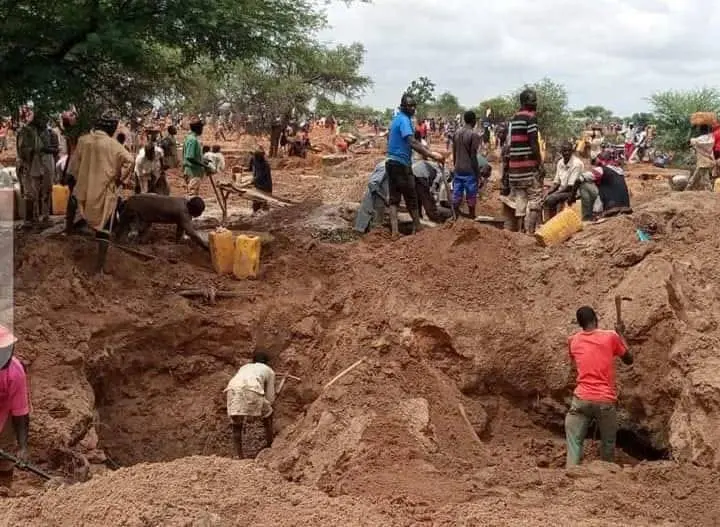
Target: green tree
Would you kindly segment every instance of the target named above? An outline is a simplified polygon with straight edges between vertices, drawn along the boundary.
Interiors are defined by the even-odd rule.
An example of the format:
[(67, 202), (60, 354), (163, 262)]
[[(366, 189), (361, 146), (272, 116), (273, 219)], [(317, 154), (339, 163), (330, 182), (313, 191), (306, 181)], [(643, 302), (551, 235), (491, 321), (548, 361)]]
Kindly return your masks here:
[(135, 104), (182, 89), (198, 63), (207, 57), (217, 69), (239, 59), (258, 60), (304, 42), (325, 24), (324, 14), (313, 0), (125, 0), (121, 2), (94, 0), (66, 0), (54, 3), (37, 0), (18, 0), (0, 2), (0, 18), (4, 23), (0, 38), (0, 103), (7, 109), (29, 100), (48, 109), (60, 109), (71, 103), (81, 103), (87, 106)]
[(448, 118), (455, 117), (458, 113), (462, 113), (464, 110), (460, 104), (458, 98), (453, 94), (449, 92), (444, 92), (438, 96), (434, 103), (427, 106), (427, 113), (435, 117), (441, 117)]
[(703, 88), (689, 91), (666, 91), (653, 94), (649, 99), (657, 128), (657, 136), (655, 144), (666, 151), (678, 153), (689, 150), (689, 141), (692, 131), (690, 120), (691, 114), (697, 112), (720, 112), (720, 92), (713, 88)]
[[(352, 98), (362, 94), (371, 83), (369, 78), (359, 73), (364, 58), (364, 49), (361, 44), (343, 45), (332, 47), (310, 42), (287, 47), (283, 52), (266, 59), (237, 61), (224, 71), (213, 71), (213, 63), (208, 63), (193, 76), (198, 81), (186, 99), (186, 108), (195, 111), (207, 111), (222, 103), (229, 103), (236, 112), (252, 116), (250, 130), (255, 131), (265, 130), (278, 117), (289, 120), (293, 114), (299, 116), (308, 112), (311, 101), (315, 100), (327, 108), (334, 96)], [(333, 109), (350, 112), (353, 106), (334, 105)]]
[(634, 113), (628, 120), (634, 124), (641, 127), (645, 127), (651, 124), (654, 124), (655, 120), (653, 114), (649, 113), (642, 112), (640, 113)]
[(519, 106), (511, 97), (505, 96), (499, 96), (481, 102), (475, 111), (480, 119), (485, 118), (488, 109), (491, 110), (490, 120), (494, 122), (502, 122), (506, 121), (512, 117)]
[(613, 116), (613, 112), (601, 106), (587, 106), (580, 110), (573, 111), (572, 115), (577, 118), (584, 118), (588, 120), (595, 121), (599, 120), (603, 122), (608, 122)]
[(429, 104), (434, 101), (434, 94), (436, 86), (429, 78), (422, 76), (415, 80), (414, 79), (405, 91), (405, 93), (413, 96), (418, 107)]

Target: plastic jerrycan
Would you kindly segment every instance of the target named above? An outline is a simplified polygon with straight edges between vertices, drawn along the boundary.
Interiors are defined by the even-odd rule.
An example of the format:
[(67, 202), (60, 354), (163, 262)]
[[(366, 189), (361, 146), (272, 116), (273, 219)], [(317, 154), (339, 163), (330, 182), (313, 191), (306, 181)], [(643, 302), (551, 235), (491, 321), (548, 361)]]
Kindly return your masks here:
[(581, 218), (574, 208), (567, 207), (547, 222), (535, 233), (535, 237), (539, 244), (545, 247), (556, 245), (565, 241), (578, 231), (582, 230), (583, 226)]
[(235, 278), (239, 279), (256, 278), (259, 272), (261, 244), (261, 239), (256, 236), (239, 235), (235, 241), (235, 249), (233, 271)]
[(69, 186), (55, 184), (52, 188), (52, 213), (55, 215), (65, 215), (70, 194)]
[(231, 231), (221, 227), (209, 233), (208, 240), (212, 263), (213, 267), (218, 274), (230, 274), (233, 272), (234, 252), (234, 238)]

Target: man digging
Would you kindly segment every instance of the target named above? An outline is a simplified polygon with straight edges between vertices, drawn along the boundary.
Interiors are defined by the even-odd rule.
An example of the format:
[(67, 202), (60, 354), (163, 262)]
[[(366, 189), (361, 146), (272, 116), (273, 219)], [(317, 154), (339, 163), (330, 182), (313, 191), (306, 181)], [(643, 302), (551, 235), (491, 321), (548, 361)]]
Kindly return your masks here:
[(276, 399), (275, 384), (275, 372), (268, 366), (269, 358), (268, 354), (262, 351), (256, 351), (253, 356), (253, 362), (242, 366), (228, 384), (226, 389), (227, 395), (227, 411), (231, 421), (234, 445), (239, 458), (243, 459), (242, 440), (243, 429), (247, 418), (262, 418), (265, 429), (266, 448), (271, 447), (273, 435), (272, 405)]
[(615, 331), (599, 330), (597, 315), (591, 307), (585, 306), (577, 309), (576, 318), (582, 330), (569, 338), (569, 354), (577, 369), (577, 384), (570, 407), (565, 420), (565, 427), (567, 446), (567, 455), (566, 466), (580, 465), (583, 455), (583, 445), (591, 422), (595, 419), (600, 435), (600, 456), (603, 461), (613, 462), (617, 428), (617, 394), (615, 380), (615, 358), (620, 357), (624, 364), (633, 364), (633, 358), (624, 338), (624, 325), (619, 321)]

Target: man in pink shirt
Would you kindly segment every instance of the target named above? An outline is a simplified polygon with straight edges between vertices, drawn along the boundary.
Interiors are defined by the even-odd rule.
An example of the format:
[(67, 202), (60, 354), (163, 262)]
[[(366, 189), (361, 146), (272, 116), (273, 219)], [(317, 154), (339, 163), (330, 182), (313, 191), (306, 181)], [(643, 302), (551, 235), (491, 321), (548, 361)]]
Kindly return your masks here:
[[(29, 423), (29, 404), (27, 380), (24, 367), (20, 361), (13, 356), (14, 345), (17, 340), (8, 329), (0, 325), (0, 449), (7, 451), (14, 448), (15, 440), (20, 448), (16, 456), (22, 461), (27, 460), (27, 450)], [(12, 483), (14, 463), (0, 458), (0, 486), (10, 487)]]
[(602, 460), (613, 462), (617, 428), (615, 369), (615, 358), (620, 357), (625, 364), (633, 364), (633, 357), (623, 336), (625, 328), (621, 325), (616, 327), (616, 331), (599, 330), (596, 312), (590, 307), (584, 306), (577, 310), (576, 319), (582, 330), (569, 338), (569, 354), (577, 369), (577, 384), (569, 411), (565, 420), (567, 451), (566, 466), (579, 465), (582, 459), (584, 441), (591, 423), (594, 419), (601, 435), (600, 453)]

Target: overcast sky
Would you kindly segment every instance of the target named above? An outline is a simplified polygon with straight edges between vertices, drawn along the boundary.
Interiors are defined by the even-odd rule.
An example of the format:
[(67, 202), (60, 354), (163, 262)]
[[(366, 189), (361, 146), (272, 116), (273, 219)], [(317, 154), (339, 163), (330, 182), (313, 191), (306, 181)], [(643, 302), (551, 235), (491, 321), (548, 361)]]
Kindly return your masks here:
[(720, 31), (720, 3), (713, 0), (541, 0), (375, 0), (369, 5), (333, 5), (328, 12), (332, 28), (322, 34), (324, 40), (343, 43), (362, 42), (367, 50), (364, 71), (375, 83), (363, 101), (381, 108), (396, 106), (403, 91), (413, 79), (424, 75), (436, 83), (436, 95), (447, 90), (457, 95), (463, 105), (469, 106), (546, 76), (566, 86), (573, 109), (589, 105), (603, 105), (621, 116), (648, 109), (645, 98), (655, 91), (720, 85), (720, 41), (715, 34)]

